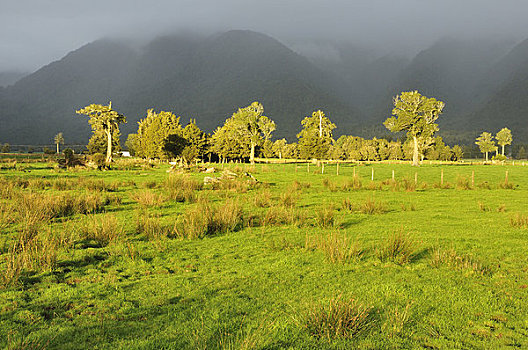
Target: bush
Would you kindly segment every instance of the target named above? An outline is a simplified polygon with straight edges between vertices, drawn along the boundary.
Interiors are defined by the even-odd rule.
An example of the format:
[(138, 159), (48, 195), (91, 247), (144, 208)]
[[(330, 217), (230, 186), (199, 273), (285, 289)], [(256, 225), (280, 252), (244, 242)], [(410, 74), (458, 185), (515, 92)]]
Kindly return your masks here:
[(333, 205), (326, 205), (328, 206), (323, 206), (315, 212), (316, 216), (315, 217), (316, 223), (319, 227), (324, 228), (334, 227), (335, 223), (336, 225), (335, 218), (335, 209)]

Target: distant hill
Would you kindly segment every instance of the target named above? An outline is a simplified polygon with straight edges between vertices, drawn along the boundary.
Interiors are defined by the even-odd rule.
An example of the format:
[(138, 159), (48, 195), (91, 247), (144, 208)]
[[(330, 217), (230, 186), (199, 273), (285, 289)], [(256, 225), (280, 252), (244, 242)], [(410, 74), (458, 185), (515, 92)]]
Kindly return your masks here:
[(138, 120), (146, 115), (146, 109), (168, 110), (182, 116), (183, 123), (194, 117), (199, 126), (210, 132), (237, 109), (257, 100), (263, 103), (266, 114), (277, 123), (276, 137), (293, 136), (299, 131), (301, 119), (320, 107), (344, 130), (349, 126), (359, 123), (359, 117), (350, 104), (339, 99), (332, 90), (333, 82), (309, 61), (270, 37), (250, 31), (231, 31), (203, 39), (177, 36), (158, 38), (138, 52), (118, 42), (102, 40), (86, 45), (23, 79), (14, 85), (0, 91), (1, 120), (0, 141), (15, 143), (49, 143), (57, 132), (63, 131), (67, 142), (87, 142), (90, 130), (86, 119), (75, 114), (75, 110), (90, 103), (107, 103), (111, 99), (114, 107), (128, 117), (128, 123), (121, 128), (123, 134), (136, 131)]

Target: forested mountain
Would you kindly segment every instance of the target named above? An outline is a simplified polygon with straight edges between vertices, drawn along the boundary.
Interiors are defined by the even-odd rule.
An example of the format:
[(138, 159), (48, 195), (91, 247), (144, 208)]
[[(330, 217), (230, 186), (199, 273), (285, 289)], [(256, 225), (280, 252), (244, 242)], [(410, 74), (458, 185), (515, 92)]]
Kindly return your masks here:
[(30, 73), (26, 73), (15, 71), (7, 71), (5, 72), (0, 72), (0, 87), (5, 87), (11, 85), (15, 83), (25, 76), (29, 74)]
[(148, 108), (171, 111), (182, 118), (183, 124), (193, 117), (201, 127), (210, 133), (237, 109), (258, 100), (264, 105), (265, 113), (277, 123), (276, 137), (287, 137), (292, 140), (300, 129), (300, 121), (314, 110), (322, 109), (338, 127), (335, 134), (353, 134), (368, 137), (388, 133), (381, 124), (389, 115), (392, 108), (392, 98), (401, 91), (418, 90), (423, 94), (446, 102), (446, 109), (439, 121), (444, 134), (467, 137), (466, 143), (472, 142), (472, 135), (487, 130), (494, 132), (505, 126), (511, 128), (515, 137), (528, 137), (528, 125), (525, 121), (528, 110), (528, 41), (515, 46), (508, 42), (443, 39), (410, 59), (395, 55), (376, 55), (347, 44), (335, 44), (332, 50), (333, 58), (329, 60), (289, 48), (271, 37), (251, 31), (231, 31), (204, 38), (178, 35), (161, 37), (138, 49), (116, 40), (100, 40), (87, 45), (25, 77), (13, 85), (0, 89), (0, 141), (18, 144), (48, 144), (60, 130), (64, 133), (67, 143), (86, 143), (91, 132), (86, 118), (75, 114), (75, 110), (91, 103), (107, 103), (111, 100), (115, 109), (127, 116), (129, 122), (120, 129), (124, 135), (137, 130), (137, 121), (145, 116)]
[(123, 134), (136, 131), (139, 118), (145, 117), (147, 108), (170, 111), (182, 116), (182, 123), (194, 117), (202, 128), (210, 132), (240, 107), (244, 107), (257, 100), (265, 105), (265, 114), (277, 122), (277, 136), (294, 136), (300, 128), (300, 120), (317, 108), (322, 109), (345, 130), (359, 121), (359, 117), (350, 105), (338, 98), (332, 87), (334, 82), (306, 59), (270, 37), (250, 31), (231, 31), (204, 39), (174, 36), (159, 38), (137, 52), (116, 41), (103, 40), (92, 43), (43, 68), (0, 93), (2, 127), (0, 131), (0, 141), (15, 143), (48, 143), (58, 131), (63, 131), (67, 142), (86, 142), (90, 132), (87, 120), (75, 114), (75, 110), (90, 103), (107, 103), (112, 100), (114, 108), (127, 116), (128, 122), (122, 129)]

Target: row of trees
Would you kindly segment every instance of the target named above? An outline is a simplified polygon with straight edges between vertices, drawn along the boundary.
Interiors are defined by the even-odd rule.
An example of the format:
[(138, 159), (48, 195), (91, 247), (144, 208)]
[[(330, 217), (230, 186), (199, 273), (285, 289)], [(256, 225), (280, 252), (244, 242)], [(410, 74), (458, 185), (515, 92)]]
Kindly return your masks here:
[[(491, 133), (487, 132), (483, 132), (476, 140), (475, 144), (479, 146), (480, 151), (485, 154), (486, 163), (488, 160), (488, 156), (489, 152), (495, 152), (498, 154), (493, 158), (500, 160), (505, 160), (505, 145), (511, 145), (513, 140), (511, 132), (508, 128), (504, 128), (499, 131), (495, 137)], [(495, 141), (497, 141), (497, 144), (502, 147), (502, 154), (499, 156), (497, 147)]]
[[(239, 109), (210, 135), (202, 131), (193, 119), (186, 126), (180, 125), (180, 118), (169, 112), (162, 111), (158, 113), (151, 109), (147, 110), (147, 116), (139, 122), (137, 134), (130, 134), (125, 145), (132, 154), (141, 157), (167, 159), (180, 157), (188, 163), (197, 158), (204, 159), (214, 154), (222, 160), (247, 159), (253, 163), (256, 156), (285, 158), (318, 159), (372, 160), (399, 159), (413, 159), (413, 165), (418, 165), (422, 159), (459, 160), (462, 156), (462, 150), (459, 146), (449, 147), (434, 133), (439, 130), (436, 121), (446, 105), (441, 101), (423, 96), (416, 91), (402, 93), (394, 98), (393, 116), (389, 117), (383, 124), (392, 132), (407, 131), (406, 140), (396, 141), (374, 138), (369, 140), (353, 136), (341, 136), (336, 142), (333, 138), (333, 131), (337, 126), (319, 109), (301, 121), (302, 128), (297, 137), (298, 143), (288, 143), (284, 138), (274, 142), (270, 139), (277, 126), (272, 120), (264, 115), (264, 107), (257, 101), (244, 108)], [(111, 161), (112, 149), (119, 144), (119, 124), (126, 122), (126, 118), (112, 109), (111, 102), (108, 106), (98, 105), (90, 105), (76, 112), (89, 116), (93, 132), (89, 147), (101, 149), (101, 145), (106, 144), (106, 162)], [(500, 145), (511, 144), (511, 132), (509, 141), (503, 137), (502, 129), (497, 136)]]

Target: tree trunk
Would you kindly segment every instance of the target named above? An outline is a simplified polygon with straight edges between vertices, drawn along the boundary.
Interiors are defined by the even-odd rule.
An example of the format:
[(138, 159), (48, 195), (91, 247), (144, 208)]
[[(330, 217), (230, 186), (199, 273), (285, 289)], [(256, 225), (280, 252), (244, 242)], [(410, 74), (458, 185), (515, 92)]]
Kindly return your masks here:
[(253, 164), (254, 164), (255, 149), (255, 145), (252, 141), (251, 143), (251, 147), (250, 158), (250, 163)]
[(106, 130), (107, 136), (107, 149), (106, 162), (108, 163), (112, 161), (112, 135), (110, 129), (108, 129)]
[(486, 162), (488, 162), (488, 152), (485, 152), (485, 157), (486, 155), (485, 159), (486, 157)]
[(504, 156), (505, 150), (505, 145), (502, 145), (502, 156)]
[(56, 151), (58, 155), (60, 152), (59, 147), (59, 143), (56, 144), (56, 149), (58, 151)]
[(419, 166), (419, 158), (418, 145), (418, 141), (416, 136), (413, 136), (413, 161), (412, 165), (415, 166)]

